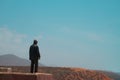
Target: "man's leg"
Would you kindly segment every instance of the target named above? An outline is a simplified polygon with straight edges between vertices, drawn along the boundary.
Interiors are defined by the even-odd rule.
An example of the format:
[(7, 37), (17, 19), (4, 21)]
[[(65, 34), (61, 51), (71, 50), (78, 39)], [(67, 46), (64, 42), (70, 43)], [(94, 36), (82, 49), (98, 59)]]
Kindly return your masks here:
[(35, 72), (38, 72), (38, 60), (36, 60), (35, 63)]
[(31, 65), (30, 72), (33, 73), (34, 67), (34, 62), (35, 61), (31, 60)]

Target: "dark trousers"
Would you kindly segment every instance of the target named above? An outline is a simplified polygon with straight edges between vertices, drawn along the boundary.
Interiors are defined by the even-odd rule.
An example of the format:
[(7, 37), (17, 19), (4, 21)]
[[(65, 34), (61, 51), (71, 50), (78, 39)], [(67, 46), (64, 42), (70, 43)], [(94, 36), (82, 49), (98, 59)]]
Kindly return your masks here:
[(38, 60), (31, 60), (31, 66), (30, 71), (31, 73), (38, 72)]

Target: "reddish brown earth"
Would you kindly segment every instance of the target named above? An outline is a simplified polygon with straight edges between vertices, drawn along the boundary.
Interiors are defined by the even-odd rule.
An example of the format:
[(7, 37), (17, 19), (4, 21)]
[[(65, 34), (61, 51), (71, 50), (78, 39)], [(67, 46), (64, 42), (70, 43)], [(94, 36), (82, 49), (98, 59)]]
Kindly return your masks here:
[[(79, 68), (73, 68), (59, 67), (39, 67), (39, 73), (48, 73), (53, 74), (53, 76), (54, 80), (113, 80), (109, 78), (109, 77), (102, 73), (97, 71), (85, 69)], [(14, 66), (12, 67), (11, 67), (13, 72), (17, 72), (28, 73), (29, 72), (29, 68), (31, 67), (21, 67), (23, 66), (19, 67)]]

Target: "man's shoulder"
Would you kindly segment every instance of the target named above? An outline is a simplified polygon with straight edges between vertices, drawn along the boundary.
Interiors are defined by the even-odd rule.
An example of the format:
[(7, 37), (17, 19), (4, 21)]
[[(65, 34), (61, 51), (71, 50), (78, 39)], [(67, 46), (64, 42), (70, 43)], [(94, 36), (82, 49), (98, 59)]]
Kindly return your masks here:
[(35, 45), (30, 45), (30, 48), (33, 48), (34, 46)]
[(29, 47), (38, 47), (38, 45), (32, 45)]
[(30, 45), (31, 48), (33, 45)]

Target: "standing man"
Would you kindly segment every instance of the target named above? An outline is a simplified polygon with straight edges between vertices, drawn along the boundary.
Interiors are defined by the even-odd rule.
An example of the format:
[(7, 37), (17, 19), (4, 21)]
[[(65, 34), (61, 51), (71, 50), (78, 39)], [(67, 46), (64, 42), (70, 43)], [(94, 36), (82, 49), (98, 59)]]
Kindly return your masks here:
[(34, 40), (32, 45), (30, 46), (29, 53), (29, 58), (31, 61), (31, 65), (30, 72), (32, 73), (36, 72), (34, 73), (38, 72), (38, 61), (40, 58), (40, 54), (38, 44), (37, 46), (38, 41), (36, 40)]

